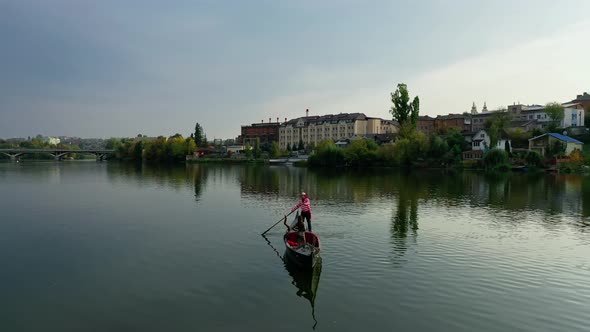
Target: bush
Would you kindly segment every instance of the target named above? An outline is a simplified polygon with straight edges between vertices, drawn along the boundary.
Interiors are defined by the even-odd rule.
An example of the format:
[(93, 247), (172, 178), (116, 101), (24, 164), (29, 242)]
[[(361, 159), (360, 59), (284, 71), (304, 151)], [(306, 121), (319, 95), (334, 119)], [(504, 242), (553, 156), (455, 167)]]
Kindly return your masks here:
[(384, 156), (384, 159), (393, 161), (393, 164), (399, 166), (409, 166), (416, 162), (423, 161), (427, 154), (429, 149), (430, 142), (427, 136), (421, 132), (414, 132), (410, 134), (394, 143), (393, 148), (387, 151), (392, 154)]
[(309, 166), (319, 166), (326, 167), (343, 166), (345, 163), (345, 154), (343, 149), (335, 145), (334, 141), (326, 140), (318, 144), (316, 148), (315, 153), (309, 157), (308, 162)]
[(542, 159), (541, 155), (538, 152), (534, 151), (529, 151), (525, 156), (525, 160), (527, 165), (531, 167), (541, 167), (542, 165)]
[(510, 168), (508, 161), (509, 157), (507, 152), (504, 150), (495, 148), (492, 149), (484, 156), (483, 161), (486, 170), (499, 171), (506, 171)]
[(361, 166), (374, 165), (378, 161), (379, 157), (377, 153), (378, 146), (373, 140), (367, 139), (357, 139), (352, 142), (351, 145), (345, 148), (344, 151), (345, 160), (347, 165), (356, 166)]

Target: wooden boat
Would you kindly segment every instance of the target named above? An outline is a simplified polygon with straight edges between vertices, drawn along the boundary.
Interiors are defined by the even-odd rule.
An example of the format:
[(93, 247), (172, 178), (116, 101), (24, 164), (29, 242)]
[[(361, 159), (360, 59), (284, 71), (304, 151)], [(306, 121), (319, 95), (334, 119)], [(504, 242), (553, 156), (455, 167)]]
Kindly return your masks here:
[(320, 259), (319, 255), (320, 251), (320, 241), (318, 236), (314, 232), (297, 229), (297, 222), (300, 214), (297, 214), (290, 227), (288, 227), (288, 231), (284, 235), (284, 241), (286, 248), (285, 256), (294, 263), (303, 268), (313, 268)]

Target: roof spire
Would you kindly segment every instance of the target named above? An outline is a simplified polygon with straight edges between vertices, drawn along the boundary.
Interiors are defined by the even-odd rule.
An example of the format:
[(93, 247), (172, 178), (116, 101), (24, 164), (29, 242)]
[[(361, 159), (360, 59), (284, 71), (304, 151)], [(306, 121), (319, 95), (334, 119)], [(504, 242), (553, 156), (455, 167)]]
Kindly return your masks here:
[(482, 111), (483, 112), (488, 112), (487, 106), (485, 101), (484, 103), (484, 105)]
[(477, 113), (477, 108), (475, 104), (475, 103), (474, 101), (471, 109), (471, 114), (477, 114), (478, 112)]

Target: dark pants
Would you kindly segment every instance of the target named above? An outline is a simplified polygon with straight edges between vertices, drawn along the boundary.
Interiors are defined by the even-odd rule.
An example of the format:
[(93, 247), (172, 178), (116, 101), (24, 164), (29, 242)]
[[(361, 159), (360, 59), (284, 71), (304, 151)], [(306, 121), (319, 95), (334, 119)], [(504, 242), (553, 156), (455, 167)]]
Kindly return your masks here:
[(308, 229), (308, 231), (312, 231), (311, 224), (311, 213), (309, 212), (302, 212), (301, 215), (302, 219), (307, 221)]

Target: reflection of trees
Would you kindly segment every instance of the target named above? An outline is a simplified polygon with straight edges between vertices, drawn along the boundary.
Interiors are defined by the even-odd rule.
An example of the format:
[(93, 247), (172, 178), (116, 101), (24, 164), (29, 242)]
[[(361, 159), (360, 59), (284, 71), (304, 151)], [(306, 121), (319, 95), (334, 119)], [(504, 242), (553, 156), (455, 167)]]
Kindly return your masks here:
[(418, 199), (428, 196), (427, 182), (419, 181), (417, 177), (410, 174), (399, 173), (394, 182), (398, 185), (397, 192), (397, 207), (392, 214), (392, 221), (391, 232), (393, 251), (393, 259), (396, 264), (400, 263), (408, 247), (407, 242), (408, 232), (411, 231), (410, 235), (415, 240), (418, 228)]
[(452, 172), (434, 171), (413, 171), (409, 173), (390, 169), (365, 169), (357, 170), (335, 169), (312, 169), (293, 167), (278, 167), (262, 165), (213, 165), (205, 164), (173, 165), (147, 165), (123, 163), (108, 163), (105, 168), (111, 181), (134, 181), (138, 186), (157, 185), (176, 189), (190, 187), (198, 201), (202, 196), (207, 181), (238, 181), (243, 196), (254, 196), (258, 202), (297, 197), (301, 190), (308, 192), (316, 204), (323, 205), (325, 209), (354, 207), (355, 211), (370, 206), (363, 203), (378, 199), (396, 198), (397, 203), (392, 222), (392, 230), (396, 235), (407, 234), (417, 226), (417, 206), (420, 199), (444, 206), (468, 205), (489, 207), (493, 211), (541, 211), (549, 215), (564, 213), (570, 215), (590, 216), (590, 178), (573, 175), (547, 175), (543, 173), (527, 174), (505, 174), (487, 175), (476, 171)]
[(288, 169), (283, 167), (270, 167), (262, 165), (250, 165), (252, 166), (241, 167), (239, 173), (239, 177), (241, 188), (241, 192), (247, 194), (253, 194), (268, 197), (276, 197), (279, 190), (281, 179), (285, 179), (286, 175), (288, 175)]
[(194, 164), (187, 164), (186, 168), (189, 179), (193, 184), (195, 200), (198, 201), (200, 200), (204, 187), (206, 183), (208, 174), (207, 167), (203, 167), (202, 165)]

